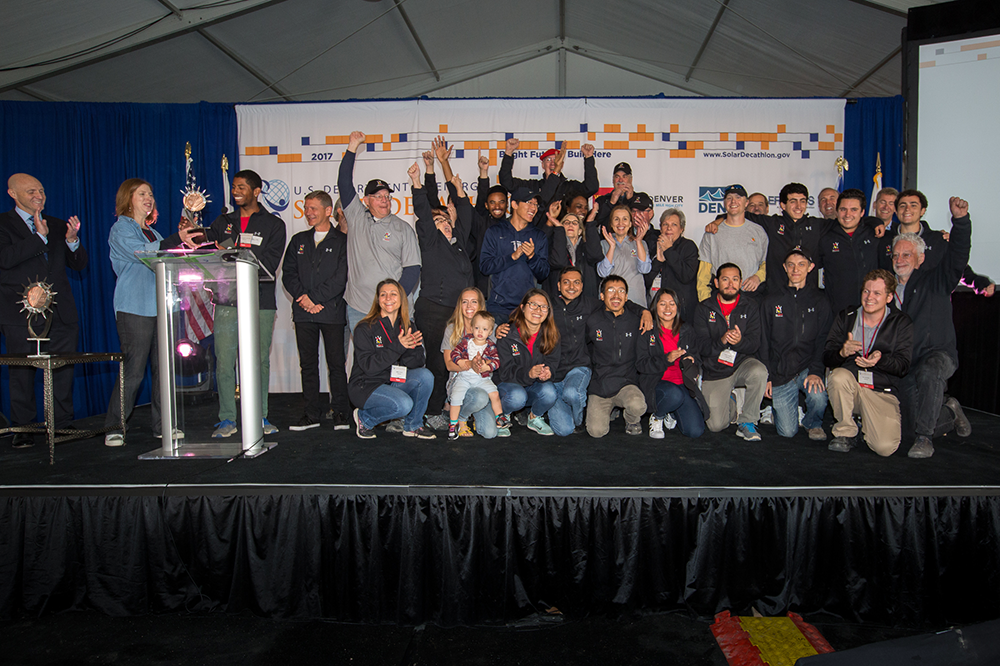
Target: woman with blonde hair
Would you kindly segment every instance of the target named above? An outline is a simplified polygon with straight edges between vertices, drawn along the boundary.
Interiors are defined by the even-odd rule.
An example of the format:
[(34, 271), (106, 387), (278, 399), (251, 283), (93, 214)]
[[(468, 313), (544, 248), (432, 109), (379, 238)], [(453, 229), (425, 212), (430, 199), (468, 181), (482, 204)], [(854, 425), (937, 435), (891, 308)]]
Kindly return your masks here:
[(432, 373), (424, 367), (425, 357), (421, 334), (409, 317), (406, 293), (400, 283), (393, 279), (384, 279), (377, 285), (375, 298), (367, 315), (360, 320), (354, 331), (354, 361), (348, 388), (349, 397), (356, 408), (353, 413), (359, 439), (375, 438), (374, 428), (380, 423), (404, 417), (403, 436), (434, 440), (435, 436), (422, 422), (434, 381)]

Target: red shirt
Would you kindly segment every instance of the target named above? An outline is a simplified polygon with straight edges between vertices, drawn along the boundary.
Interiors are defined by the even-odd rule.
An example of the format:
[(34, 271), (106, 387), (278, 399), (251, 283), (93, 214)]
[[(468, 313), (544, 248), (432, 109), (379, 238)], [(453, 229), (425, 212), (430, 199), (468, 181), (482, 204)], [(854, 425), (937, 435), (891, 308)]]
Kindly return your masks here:
[(536, 330), (536, 333), (526, 340), (525, 339), (525, 343), (529, 351), (529, 353), (533, 355), (533, 347), (535, 342), (537, 338), (538, 333)]
[(731, 313), (739, 303), (740, 295), (741, 294), (737, 294), (736, 300), (728, 304), (717, 298), (722, 313), (728, 324), (729, 317)]
[(241, 232), (246, 232), (246, 231), (250, 217), (246, 217), (242, 217), (240, 218), (241, 224)]
[[(679, 335), (666, 328), (661, 328), (659, 337), (663, 346), (664, 353), (667, 354), (678, 349), (678, 345)], [(677, 359), (664, 373), (661, 379), (676, 384), (683, 384), (683, 376), (679, 364), (680, 359)]]

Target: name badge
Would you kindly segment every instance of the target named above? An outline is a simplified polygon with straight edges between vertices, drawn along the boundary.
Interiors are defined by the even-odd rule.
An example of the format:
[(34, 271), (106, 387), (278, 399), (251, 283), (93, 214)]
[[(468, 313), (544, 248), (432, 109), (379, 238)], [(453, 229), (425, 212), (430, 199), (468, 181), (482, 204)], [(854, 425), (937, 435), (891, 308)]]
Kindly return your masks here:
[(734, 364), (737, 356), (737, 352), (731, 349), (725, 349), (719, 354), (718, 361), (723, 364), (732, 367)]
[(406, 366), (395, 365), (391, 366), (390, 382), (406, 383), (407, 370)]
[(874, 389), (873, 372), (868, 370), (864, 370), (858, 369), (858, 382), (861, 387), (870, 389)]
[(239, 246), (245, 248), (250, 247), (253, 245), (260, 245), (262, 242), (262, 237), (251, 233), (241, 233), (239, 237)]

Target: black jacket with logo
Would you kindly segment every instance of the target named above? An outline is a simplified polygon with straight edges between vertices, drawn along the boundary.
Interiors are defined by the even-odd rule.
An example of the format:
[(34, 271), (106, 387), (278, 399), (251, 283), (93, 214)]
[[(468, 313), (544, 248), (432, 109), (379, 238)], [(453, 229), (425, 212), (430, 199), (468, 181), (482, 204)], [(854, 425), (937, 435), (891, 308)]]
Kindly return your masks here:
[(425, 187), (412, 190), (413, 203), (416, 220), (416, 229), (421, 255), (421, 274), (420, 297), (445, 307), (453, 307), (458, 300), (462, 291), (474, 284), (473, 268), (470, 257), (470, 232), (472, 225), (472, 205), (466, 196), (459, 198), (453, 184), (447, 183), (457, 214), (457, 219), (452, 231), (454, 242), (449, 241), (434, 224), (431, 206), (440, 203), (436, 191), (436, 182), (431, 174), (427, 175)]
[(910, 367), (913, 338), (913, 327), (909, 316), (887, 306), (885, 317), (868, 352), (881, 351), (881, 358), (873, 368), (861, 368), (854, 362), (860, 353), (845, 358), (839, 355), (848, 334), (852, 332), (858, 317), (863, 313), (860, 308), (841, 311), (835, 318), (826, 342), (824, 354), (824, 365), (829, 368), (843, 367), (851, 371), (857, 380), (858, 370), (870, 370), (873, 374), (874, 390), (895, 394), (899, 379), (906, 375)]
[[(760, 345), (761, 332), (759, 302), (741, 293), (737, 304), (731, 313), (728, 325), (722, 313), (717, 296), (712, 296), (699, 304), (693, 323), (697, 339), (701, 345), (699, 353), (702, 359), (703, 379), (707, 381), (721, 379), (731, 376), (737, 367), (747, 359), (757, 357)], [(741, 332), (741, 341), (735, 345), (723, 344), (722, 339), (728, 329), (738, 325)], [(725, 349), (731, 349), (737, 353), (733, 366), (720, 362), (719, 356)]]
[[(659, 330), (655, 328), (639, 336), (637, 347), (637, 359), (636, 364), (639, 375), (639, 385), (646, 398), (647, 408), (651, 413), (656, 411), (656, 386), (662, 379), (663, 375), (672, 364), (664, 351)], [(693, 326), (685, 322), (681, 324), (678, 337), (678, 348), (688, 352), (681, 360), (681, 369), (685, 387), (698, 404), (704, 418), (709, 418), (709, 409), (698, 384), (698, 377), (701, 373), (701, 363), (697, 351), (699, 344)]]
[[(272, 276), (276, 275), (286, 244), (286, 225), (281, 219), (266, 210), (258, 202), (259, 210), (250, 216), (245, 233), (250, 234), (254, 239), (249, 248), (259, 263)], [(240, 247), (241, 222), (240, 209), (235, 209), (218, 217), (206, 231), (206, 240), (211, 241), (219, 241), (232, 240), (235, 247)], [(274, 280), (266, 275), (265, 270), (260, 270), (258, 275), (259, 281), (259, 310), (277, 310)], [(213, 302), (217, 304), (236, 306), (236, 282), (218, 282), (213, 289)]]
[(880, 240), (876, 237), (874, 228), (862, 222), (852, 235), (848, 235), (839, 224), (833, 224), (820, 240), (819, 255), (814, 260), (818, 268), (822, 268), (824, 272), (824, 287), (834, 313), (838, 313), (847, 308), (855, 308), (860, 305), (864, 276), (870, 271), (878, 267)]
[(494, 381), (514, 383), (524, 387), (530, 386), (540, 380), (529, 377), (529, 372), (534, 365), (542, 364), (548, 366), (552, 374), (552, 382), (560, 381), (559, 376), (561, 366), (560, 355), (561, 345), (557, 343), (550, 354), (543, 354), (541, 347), (541, 342), (537, 338), (533, 348), (533, 352), (529, 352), (528, 347), (516, 327), (512, 323), (507, 335), (497, 340), (496, 344), (500, 361), (500, 368), (494, 376)]
[(762, 329), (760, 358), (767, 368), (772, 386), (781, 386), (792, 380), (804, 369), (808, 368), (809, 374), (824, 377), (823, 355), (827, 337), (833, 321), (833, 316), (828, 299), (824, 292), (807, 283), (801, 290), (786, 285), (771, 288), (761, 303), (761, 325)]
[[(554, 381), (560, 381), (571, 368), (584, 366), (589, 368), (591, 360), (587, 347), (587, 321), (591, 315), (604, 309), (604, 303), (600, 299), (581, 295), (567, 303), (561, 296), (556, 296), (552, 299), (553, 317), (560, 334), (560, 377)], [(629, 300), (624, 308), (641, 319), (644, 309)]]
[[(377, 387), (390, 383), (392, 365), (402, 365), (409, 369), (424, 367), (425, 351), (423, 345), (419, 345), (413, 349), (407, 349), (398, 341), (402, 332), (402, 318), (397, 315), (395, 325), (386, 317), (368, 323), (360, 322), (354, 332), (354, 355), (353, 366), (348, 386), (348, 393), (352, 404), (359, 408), (363, 408), (368, 398)], [(411, 318), (410, 329), (414, 332), (419, 331), (416, 324)]]
[[(919, 235), (925, 243), (925, 258), (920, 270), (928, 271), (937, 267), (944, 259), (948, 252), (949, 242), (945, 240), (941, 231), (932, 230), (925, 221), (921, 221)], [(887, 233), (880, 248), (879, 263), (881, 268), (894, 272), (894, 267), (892, 259), (892, 241), (900, 233), (898, 225)], [(966, 265), (963, 270), (961, 277), (961, 283), (980, 292), (991, 284), (991, 278), (975, 273), (971, 267)]]
[(606, 398), (614, 397), (622, 388), (628, 385), (638, 386), (638, 373), (636, 365), (640, 318), (626, 308), (618, 317), (605, 308), (589, 316), (586, 323), (586, 336), (592, 364), (592, 376), (587, 393)]
[[(292, 298), (292, 313), (294, 322), (309, 322), (327, 324), (346, 324), (346, 304), (344, 297), (347, 279), (347, 244), (346, 235), (333, 226), (318, 247), (314, 241), (314, 229), (308, 229), (293, 236), (286, 251), (282, 265), (282, 283)], [(305, 294), (315, 303), (324, 306), (320, 312), (312, 315), (294, 301)]]

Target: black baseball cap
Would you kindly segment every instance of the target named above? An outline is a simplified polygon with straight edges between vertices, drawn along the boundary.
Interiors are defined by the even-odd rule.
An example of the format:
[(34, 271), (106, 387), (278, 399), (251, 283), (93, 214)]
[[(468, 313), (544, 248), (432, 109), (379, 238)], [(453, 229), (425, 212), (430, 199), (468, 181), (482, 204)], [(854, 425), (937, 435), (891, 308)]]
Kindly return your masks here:
[(374, 194), (383, 189), (391, 191), (390, 187), (386, 181), (379, 179), (373, 179), (368, 182), (364, 191), (364, 195), (367, 196)]
[(724, 198), (730, 194), (737, 194), (745, 198), (749, 197), (747, 191), (742, 185), (738, 184), (734, 184), (727, 187), (724, 192)]
[(629, 207), (634, 210), (641, 211), (650, 210), (654, 208), (651, 196), (644, 192), (636, 192), (629, 203)]
[(511, 197), (512, 201), (520, 203), (539, 198), (539, 194), (526, 187), (519, 187), (512, 193)]
[(624, 172), (628, 175), (632, 175), (632, 170), (630, 165), (626, 162), (620, 162), (614, 167), (613, 173), (620, 171)]

